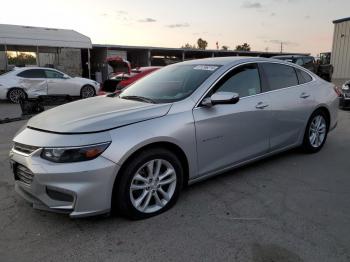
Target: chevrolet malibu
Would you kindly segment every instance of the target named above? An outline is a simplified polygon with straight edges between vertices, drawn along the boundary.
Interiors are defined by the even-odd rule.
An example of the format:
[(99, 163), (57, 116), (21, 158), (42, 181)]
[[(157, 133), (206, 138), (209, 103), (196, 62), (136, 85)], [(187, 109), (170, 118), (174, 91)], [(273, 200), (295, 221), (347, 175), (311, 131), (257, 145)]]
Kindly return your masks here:
[(295, 147), (302, 147), (306, 152), (315, 153), (323, 147), (328, 133), (337, 125), (338, 98), (333, 86), (300, 66), (278, 60), (259, 58), (215, 58), (189, 61), (165, 67), (133, 84), (118, 96), (101, 96), (70, 103), (44, 112), (31, 119), (15, 136), (10, 158), (15, 180), (15, 190), (36, 208), (67, 213), (73, 218), (107, 213), (113, 210), (132, 219), (148, 218), (165, 211), (174, 205), (179, 196), (182, 187), (237, 167)]

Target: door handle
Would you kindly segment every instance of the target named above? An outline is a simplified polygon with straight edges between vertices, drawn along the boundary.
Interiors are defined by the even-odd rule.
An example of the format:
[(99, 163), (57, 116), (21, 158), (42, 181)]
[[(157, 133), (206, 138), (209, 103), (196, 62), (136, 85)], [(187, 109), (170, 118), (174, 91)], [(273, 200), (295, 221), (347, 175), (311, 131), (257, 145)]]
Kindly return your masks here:
[(259, 102), (255, 107), (258, 109), (263, 109), (269, 106), (269, 105), (263, 102)]
[(306, 99), (306, 98), (310, 97), (310, 95), (304, 92), (302, 94), (301, 92), (300, 98)]

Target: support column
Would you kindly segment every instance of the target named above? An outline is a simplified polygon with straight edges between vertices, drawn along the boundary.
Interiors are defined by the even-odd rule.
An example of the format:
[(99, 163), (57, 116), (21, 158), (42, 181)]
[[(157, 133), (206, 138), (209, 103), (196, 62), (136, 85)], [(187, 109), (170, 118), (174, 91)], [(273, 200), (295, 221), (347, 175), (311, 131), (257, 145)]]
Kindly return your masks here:
[(8, 71), (8, 61), (7, 50), (7, 46), (5, 43), (4, 47), (5, 57), (5, 71)]
[(88, 53), (88, 76), (90, 80), (91, 78), (91, 70), (90, 55), (90, 49), (89, 48), (87, 49)]
[(185, 51), (182, 51), (182, 61), (185, 61)]
[(149, 50), (147, 50), (147, 65), (150, 66), (151, 66), (151, 51)]
[(37, 65), (40, 67), (39, 51), (39, 47), (37, 45), (36, 48), (36, 55)]
[(213, 51), (212, 53), (212, 57), (215, 57), (215, 53)]

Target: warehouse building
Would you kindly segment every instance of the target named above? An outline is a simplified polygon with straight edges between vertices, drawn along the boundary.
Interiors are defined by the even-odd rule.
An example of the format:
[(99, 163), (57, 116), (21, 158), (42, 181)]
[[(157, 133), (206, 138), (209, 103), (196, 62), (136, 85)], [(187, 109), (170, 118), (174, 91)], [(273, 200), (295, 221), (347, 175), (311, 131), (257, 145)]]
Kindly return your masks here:
[[(107, 59), (113, 56), (119, 56), (129, 61), (132, 67), (151, 66), (161, 66), (177, 62), (193, 59), (212, 57), (229, 56), (256, 56), (269, 57), (282, 54), (278, 52), (271, 52), (220, 50), (210, 50), (140, 46), (108, 45), (92, 44), (90, 38), (73, 30), (72, 30), (0, 24), (0, 73), (7, 71), (16, 66), (42, 66), (55, 68), (73, 76), (81, 76), (94, 79), (100, 82), (108, 78), (111, 69), (107, 63)], [(298, 55), (295, 53), (283, 53), (287, 55)]]
[(333, 81), (340, 84), (346, 80), (350, 80), (350, 17), (346, 18), (333, 21), (334, 25), (334, 29), (333, 44), (331, 58), (331, 63), (334, 67), (333, 77)]
[[(82, 61), (87, 60), (89, 51), (92, 47), (90, 38), (73, 30), (68, 30), (49, 28), (32, 27), (28, 26), (8, 25), (0, 24), (0, 71), (6, 71), (15, 66), (43, 66), (56, 68), (72, 75), (82, 75), (85, 67), (89, 65), (88, 63), (82, 64)], [(87, 67), (85, 70), (89, 71)]]

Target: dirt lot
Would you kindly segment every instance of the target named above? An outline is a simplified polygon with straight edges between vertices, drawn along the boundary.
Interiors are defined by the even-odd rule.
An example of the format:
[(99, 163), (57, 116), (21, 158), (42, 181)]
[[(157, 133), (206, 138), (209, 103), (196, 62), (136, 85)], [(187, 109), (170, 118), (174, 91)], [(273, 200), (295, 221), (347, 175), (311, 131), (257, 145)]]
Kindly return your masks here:
[[(24, 122), (17, 122), (0, 125), (0, 261), (204, 261), (210, 261), (297, 262), (302, 261), (313, 262), (350, 261), (350, 111), (340, 111), (339, 126), (331, 133), (323, 151), (314, 155), (305, 155), (296, 149), (192, 186), (184, 190), (176, 206), (164, 214), (144, 221), (130, 221), (117, 217), (98, 217), (86, 219), (70, 220), (68, 216), (34, 210), (14, 192), (14, 181), (8, 162), (8, 153), (14, 133)], [(2, 104), (1, 111), (6, 110), (6, 105)]]

